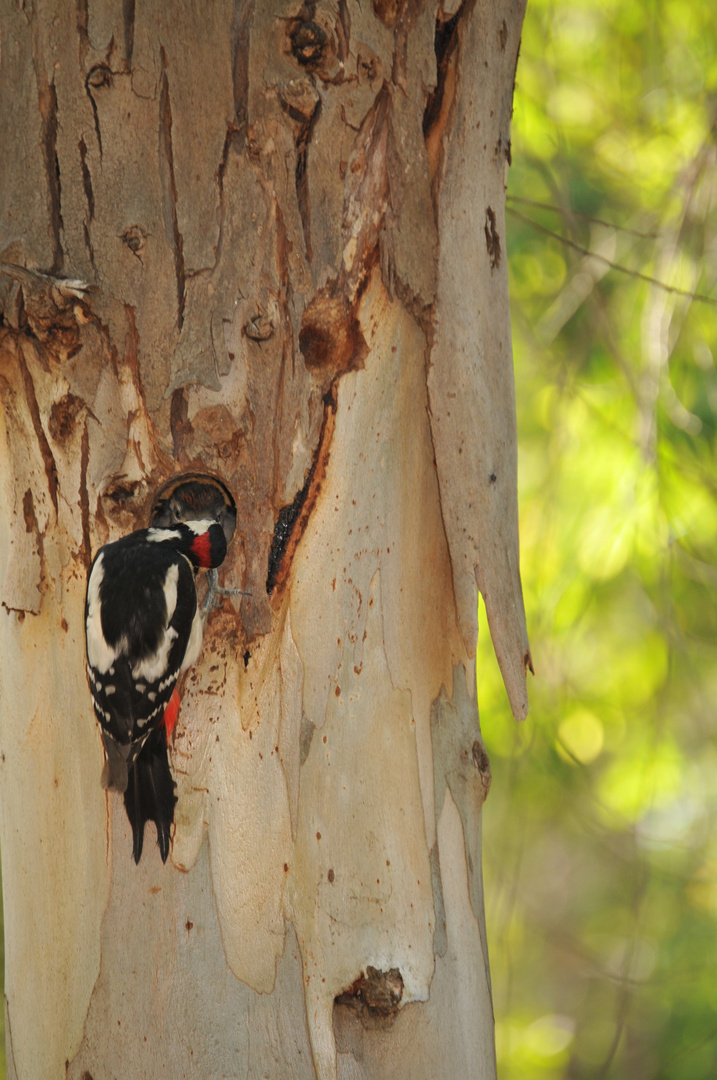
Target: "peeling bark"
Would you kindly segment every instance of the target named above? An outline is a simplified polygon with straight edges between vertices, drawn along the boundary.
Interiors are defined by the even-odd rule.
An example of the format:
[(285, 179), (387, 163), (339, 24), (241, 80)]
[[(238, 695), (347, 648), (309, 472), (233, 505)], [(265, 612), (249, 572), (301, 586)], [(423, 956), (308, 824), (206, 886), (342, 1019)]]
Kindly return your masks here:
[[(0, 137), (8, 151), (0, 179), (3, 232), (0, 262), (0, 801), (6, 924), (8, 1069), (19, 1080), (99, 1077), (280, 1076), (300, 1079), (495, 1076), (480, 859), (480, 821), (491, 773), (478, 722), (474, 665), (478, 589), (483, 596), (514, 711), (524, 716), (527, 647), (518, 566), (514, 418), (503, 213), (512, 87), (523, 9), (520, 0), (467, 0), (448, 14), (424, 0), (309, 0), (293, 3), (219, 0), (208, 6), (41, 0), (23, 12), (5, 0), (0, 77)], [(83, 602), (87, 568), (97, 546), (147, 522), (156, 491), (171, 478), (196, 471), (221, 479), (235, 498), (239, 519), (221, 583), (247, 595), (227, 597), (208, 619), (201, 661), (187, 676), (171, 757), (178, 798), (171, 862), (164, 866), (151, 843), (135, 868), (122, 804), (101, 789), (102, 749), (83, 675)], [(38, 1010), (47, 1036), (36, 1039)]]

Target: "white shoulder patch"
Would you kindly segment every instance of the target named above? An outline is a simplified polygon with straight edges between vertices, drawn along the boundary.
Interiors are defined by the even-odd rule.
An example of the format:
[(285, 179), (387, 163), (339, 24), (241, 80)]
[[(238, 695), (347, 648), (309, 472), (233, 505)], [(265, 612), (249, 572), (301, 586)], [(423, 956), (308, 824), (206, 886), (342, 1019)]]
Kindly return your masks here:
[(163, 586), (167, 612), (165, 627), (169, 623), (175, 611), (177, 602), (177, 589), (179, 569), (178, 564), (174, 563), (168, 569)]
[(147, 542), (162, 542), (171, 539), (182, 539), (182, 534), (177, 530), (162, 528), (150, 528), (147, 532)]
[(103, 555), (100, 553), (94, 563), (88, 584), (87, 599), (86, 639), (88, 660), (91, 667), (103, 674), (108, 672), (118, 655), (118, 651), (109, 646), (104, 637), (102, 630), (99, 591), (104, 576)]
[(198, 658), (201, 650), (203, 631), (203, 625), (199, 608), (198, 606), (193, 621), (190, 636), (184, 658), (181, 667), (182, 671), (186, 670), (194, 664)]

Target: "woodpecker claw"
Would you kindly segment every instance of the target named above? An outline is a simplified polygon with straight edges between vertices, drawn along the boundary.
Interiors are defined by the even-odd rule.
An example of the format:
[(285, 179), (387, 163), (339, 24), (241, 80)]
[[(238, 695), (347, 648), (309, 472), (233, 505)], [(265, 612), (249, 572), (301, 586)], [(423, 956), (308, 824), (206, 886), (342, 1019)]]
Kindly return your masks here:
[(216, 608), (220, 606), (220, 601), (219, 597), (227, 595), (229, 596), (240, 595), (251, 595), (250, 593), (240, 589), (220, 587), (218, 584), (218, 571), (215, 569), (209, 569), (206, 573), (208, 588), (207, 593), (202, 605), (202, 613), (205, 618)]

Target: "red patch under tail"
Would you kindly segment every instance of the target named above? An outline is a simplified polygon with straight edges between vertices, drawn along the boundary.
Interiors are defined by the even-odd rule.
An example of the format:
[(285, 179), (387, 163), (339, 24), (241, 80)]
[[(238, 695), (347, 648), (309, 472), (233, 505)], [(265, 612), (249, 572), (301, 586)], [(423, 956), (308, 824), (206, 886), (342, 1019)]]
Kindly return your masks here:
[(175, 727), (178, 715), (180, 704), (180, 698), (176, 686), (164, 712), (163, 719), (163, 723), (165, 727), (167, 745), (169, 745), (170, 738)]

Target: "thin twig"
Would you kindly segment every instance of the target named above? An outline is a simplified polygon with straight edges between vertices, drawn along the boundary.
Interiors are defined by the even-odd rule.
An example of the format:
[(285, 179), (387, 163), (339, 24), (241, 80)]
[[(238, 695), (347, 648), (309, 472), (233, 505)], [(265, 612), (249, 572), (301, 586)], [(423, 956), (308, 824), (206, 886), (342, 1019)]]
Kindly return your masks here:
[(507, 194), (506, 198), (508, 202), (514, 202), (559, 214), (567, 218), (572, 217), (613, 229), (617, 231), (643, 239), (654, 240), (659, 239), (660, 233), (647, 233), (572, 210), (567, 210), (556, 205)]
[(717, 307), (717, 299), (669, 285), (655, 278), (617, 263), (543, 226), (527, 217), (511, 207), (507, 207), (507, 212), (536, 230), (552, 238), (584, 255), (600, 262), (615, 270), (659, 288), (667, 292)]

